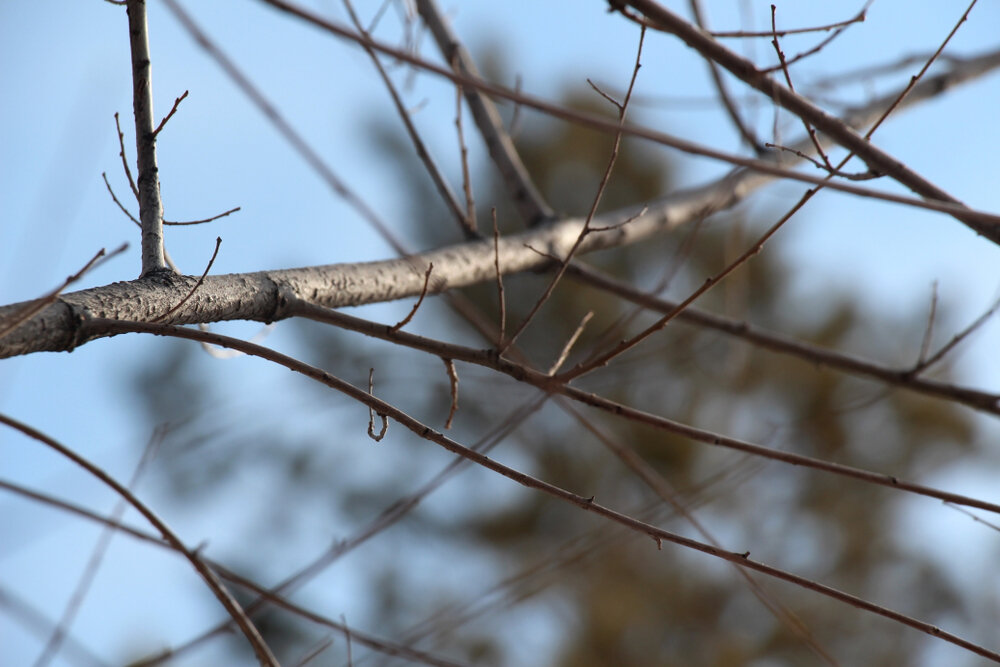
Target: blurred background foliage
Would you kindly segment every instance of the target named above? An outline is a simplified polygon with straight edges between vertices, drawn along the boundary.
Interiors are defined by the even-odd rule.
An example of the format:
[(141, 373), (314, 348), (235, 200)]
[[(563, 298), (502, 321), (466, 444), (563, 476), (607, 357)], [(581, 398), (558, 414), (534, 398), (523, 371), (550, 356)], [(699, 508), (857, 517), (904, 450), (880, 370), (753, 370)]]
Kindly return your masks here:
[[(158, 466), (175, 502), (192, 509), (216, 502), (237, 478), (259, 478), (260, 502), (248, 506), (221, 558), (260, 582), (277, 583), (274, 561), (307, 564), (324, 553), (314, 545), (334, 539), (323, 576), (306, 584), (297, 598), (309, 605), (333, 593), (328, 576), (348, 581), (354, 605), (347, 622), (393, 640), (470, 664), (645, 665), (823, 665), (822, 652), (841, 664), (912, 665), (929, 640), (912, 630), (785, 584), (752, 575), (797, 621), (782, 621), (766, 608), (728, 564), (635, 534), (468, 465), (453, 466), (451, 456), (391, 425), (386, 440), (376, 445), (365, 437), (365, 411), (306, 381), (280, 400), (271, 387), (228, 387), (224, 374), (193, 345), (167, 340), (162, 357), (136, 373), (135, 392), (151, 423), (173, 425)], [(918, 554), (906, 553), (896, 525), (901, 493), (720, 450), (559, 400), (487, 371), (459, 364), (460, 405), (452, 435), (465, 444), (494, 447), (490, 455), (541, 478), (663, 527), (703, 540), (683, 513), (694, 514), (725, 546), (932, 622), (968, 615), (951, 579)], [(579, 384), (601, 395), (696, 426), (775, 447), (914, 479), (971, 447), (971, 420), (953, 406), (827, 371), (679, 321)], [(790, 295), (795, 277), (782, 262), (779, 237), (696, 305), (816, 343), (892, 362), (915, 360), (927, 313), (894, 319), (832, 291), (796, 299)], [(376, 394), (439, 429), (450, 405), (447, 376), (439, 359), (312, 323), (287, 323), (296, 333), (299, 357), (362, 386), (374, 366)], [(581, 261), (642, 287), (679, 299), (735, 258), (781, 211), (766, 219), (746, 219), (737, 211), (632, 246), (581, 257)], [(524, 160), (552, 207), (566, 214), (586, 215), (610, 153), (612, 137), (532, 115), (515, 138)], [(587, 311), (594, 313), (568, 363), (637, 331), (655, 319), (612, 296), (566, 278), (519, 341), (519, 353), (539, 368), (548, 368)], [(410, 193), (413, 228), (404, 231), (422, 249), (461, 239), (396, 120), (385, 114), (367, 128), (393, 170), (386, 179)], [(604, 212), (652, 199), (671, 191), (670, 164), (655, 150), (625, 140), (602, 203)], [(279, 658), (292, 664), (325, 632), (283, 611), (269, 610), (256, 617)], [(491, 346), (440, 297), (427, 299), (408, 330), (479, 347)], [(492, 206), (505, 234), (522, 228), (487, 162), (471, 164), (480, 230), (488, 233)], [(552, 274), (525, 274), (506, 278), (508, 332), (530, 309)], [(666, 503), (584, 425), (638, 455), (671, 496)], [(487, 321), (497, 322), (497, 285), (485, 284), (460, 291)], [(570, 106), (612, 114), (613, 109), (590, 90), (573, 90), (563, 97)], [(387, 665), (401, 662), (353, 645), (353, 665)], [(386, 516), (399, 521), (352, 548), (343, 545)], [(314, 664), (346, 664), (343, 640), (338, 637)], [(221, 410), (234, 390), (246, 394), (239, 410)], [(230, 638), (235, 657), (250, 658), (240, 638)], [(465, 133), (475, 156), (482, 152), (468, 120)], [(437, 487), (432, 480), (450, 465), (455, 470)], [(400, 516), (398, 510), (417, 497), (422, 501)], [(286, 415), (285, 400), (303, 408)]]

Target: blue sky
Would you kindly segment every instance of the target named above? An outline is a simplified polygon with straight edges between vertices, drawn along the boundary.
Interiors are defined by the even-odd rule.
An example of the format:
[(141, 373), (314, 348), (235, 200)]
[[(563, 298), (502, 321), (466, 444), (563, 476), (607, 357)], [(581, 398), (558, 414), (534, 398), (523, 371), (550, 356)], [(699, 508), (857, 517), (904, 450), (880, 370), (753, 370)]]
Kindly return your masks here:
[[(100, 175), (105, 171), (121, 199), (126, 196), (112, 114), (121, 112), (127, 150), (134, 156), (126, 22), (123, 9), (95, 0), (0, 2), (0, 256), (0, 304), (34, 298), (82, 266), (98, 250), (130, 242), (130, 250), (90, 274), (75, 289), (135, 278), (139, 271), (138, 233), (110, 202)], [(156, 115), (161, 116), (184, 89), (191, 94), (161, 135), (159, 161), (167, 218), (200, 218), (240, 205), (243, 211), (209, 227), (167, 230), (167, 247), (185, 273), (201, 273), (219, 234), (224, 242), (212, 272), (221, 273), (388, 258), (393, 252), (310, 171), (156, 0), (149, 1)], [(779, 249), (800, 272), (803, 298), (828, 288), (847, 289), (874, 308), (903, 312), (928, 301), (935, 280), (949, 317), (938, 341), (978, 315), (1000, 291), (1000, 250), (945, 216), (827, 193), (819, 196), (783, 234)], [(387, 98), (362, 51), (277, 14), (255, 1), (222, 1), (184, 4), (323, 156), (390, 224), (407, 216), (404, 194), (394, 189), (391, 172), (364, 143), (373, 114), (390, 115)], [(0, 410), (38, 427), (99, 463), (119, 479), (128, 477), (148, 433), (132, 413), (121, 378), (157, 350), (157, 341), (123, 336), (66, 353), (0, 361)], [(530, 93), (551, 99), (588, 78), (613, 86), (626, 82), (634, 59), (635, 30), (596, 2), (522, 2), (503, 3), (446, 2), (458, 33), (477, 51), (500, 47)], [(996, 111), (1000, 106), (1000, 73), (891, 119), (874, 141), (955, 196), (976, 208), (998, 212)], [(55, 618), (84, 561), (95, 532), (6, 495), (0, 497), (0, 579)], [(863, 23), (793, 71), (804, 80), (934, 50), (959, 16), (958, 3), (876, 1)], [(111, 494), (35, 444), (0, 430), (2, 476), (106, 509), (115, 501)], [(702, 63), (669, 37), (649, 37), (636, 94), (686, 99), (711, 97)], [(457, 153), (451, 123), (453, 95), (443, 83), (421, 75), (406, 96), (413, 105), (428, 100), (414, 118), (456, 183)], [(637, 106), (635, 119), (734, 153), (739, 143), (719, 113), (710, 107), (685, 104), (663, 110)], [(104, 570), (128, 569), (143, 558), (149, 595), (194, 594), (199, 585), (175, 559), (141, 551), (119, 538)], [(1000, 391), (1000, 356), (995, 354), (1000, 324), (988, 324), (960, 353), (959, 368), (966, 383)], [(951, 52), (971, 55), (997, 46), (1000, 5), (982, 2), (957, 34)], [(116, 585), (110, 576), (73, 629), (109, 661), (128, 648), (102, 644), (98, 609), (115, 610)], [(789, 3), (778, 8), (781, 26), (814, 25), (842, 19), (858, 9), (844, 3)], [(0, 636), (14, 665), (33, 659), (40, 647), (0, 612)], [(756, 29), (766, 29), (769, 3), (712, 3), (711, 26), (735, 29), (736, 6), (751, 7)], [(767, 189), (749, 204), (751, 211), (780, 212), (802, 191), (801, 186), (781, 184)], [(697, 184), (725, 171), (707, 160), (680, 157), (680, 184)], [(211, 531), (211, 521), (182, 514), (172, 518), (193, 544)], [(163, 632), (177, 639), (205, 625), (204, 604)], [(245, 358), (233, 372), (248, 385), (265, 385), (273, 375)], [(316, 11), (346, 20), (339, 2), (313, 2)], [(873, 87), (882, 93), (905, 80), (906, 73)], [(149, 620), (140, 612), (120, 622), (140, 628)], [(771, 59), (766, 39), (752, 47), (760, 59)], [(357, 2), (359, 11), (368, 16), (379, 3)], [(771, 109), (760, 111), (760, 127), (769, 127)], [(257, 327), (234, 325), (226, 330), (251, 334)], [(790, 54), (814, 38), (785, 44)], [(383, 312), (406, 312), (409, 304), (393, 304)], [(798, 136), (798, 126), (785, 122), (786, 137)], [(288, 342), (279, 328), (268, 344)], [(979, 481), (960, 476), (982, 494)], [(483, 146), (469, 141), (478, 160)], [(385, 19), (391, 37), (395, 13)], [(854, 86), (854, 100), (867, 91)]]

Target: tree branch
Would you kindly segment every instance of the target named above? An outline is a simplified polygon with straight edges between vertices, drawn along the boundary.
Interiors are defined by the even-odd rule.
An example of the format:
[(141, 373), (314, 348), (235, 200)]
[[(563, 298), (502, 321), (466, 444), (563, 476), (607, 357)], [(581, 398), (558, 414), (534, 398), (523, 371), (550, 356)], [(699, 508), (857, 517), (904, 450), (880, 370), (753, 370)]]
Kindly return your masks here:
[(127, 4), (133, 84), (133, 111), (135, 122), (138, 170), (137, 183), (140, 204), (142, 277), (158, 271), (169, 271), (164, 258), (162, 222), (163, 214), (155, 146), (156, 134), (154, 129), (151, 68), (145, 0), (128, 0)]
[[(965, 207), (960, 201), (904, 165), (901, 161), (877, 147), (842, 121), (763, 73), (750, 61), (740, 56), (653, 0), (609, 0), (612, 9), (623, 9), (626, 4), (634, 8), (651, 21), (653, 27), (673, 34), (708, 60), (717, 63), (750, 86), (762, 92), (776, 103), (824, 133), (866, 163), (873, 172), (887, 175), (926, 199), (939, 201)], [(957, 210), (952, 216), (995, 243), (1000, 243), (1000, 227), (969, 216)]]

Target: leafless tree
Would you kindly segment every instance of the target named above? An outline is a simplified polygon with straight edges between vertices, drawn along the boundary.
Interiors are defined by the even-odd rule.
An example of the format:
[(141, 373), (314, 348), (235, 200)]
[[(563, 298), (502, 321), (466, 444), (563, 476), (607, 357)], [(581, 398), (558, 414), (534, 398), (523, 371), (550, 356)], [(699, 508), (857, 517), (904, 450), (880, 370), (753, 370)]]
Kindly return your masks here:
[[(629, 31), (635, 48), (628, 55), (593, 43), (580, 60), (607, 58), (628, 64), (628, 76), (554, 94), (516, 87), (497, 58), (476, 61), (436, 0), (343, 6), (339, 19), (284, 0), (260, 0), (275, 16), (325, 38), (349, 42), (367, 58), (398, 126), (373, 123), (368, 154), (385, 156), (386, 179), (408, 194), (413, 219), (391, 221), (343, 177), (352, 159), (313, 143), (179, 0), (159, 2), (199, 49), (317, 177), (397, 254), (382, 260), (228, 273), (181, 273), (166, 250), (174, 225), (224, 225), (237, 208), (197, 221), (166, 220), (156, 142), (187, 109), (184, 92), (162, 117), (155, 115), (152, 72), (162, 58), (144, 0), (106, 1), (93, 11), (126, 13), (133, 88), (132, 123), (119, 122), (121, 175), (104, 174), (110, 200), (142, 230), (139, 278), (70, 292), (97, 265), (124, 251), (100, 252), (61, 285), (37, 299), (0, 307), (0, 358), (70, 351), (127, 334), (152, 334), (161, 353), (147, 363), (135, 359), (133, 379), (156, 429), (132, 483), (117, 479), (83, 455), (79, 443), (57, 441), (40, 425), (0, 413), (2, 424), (71, 460), (120, 496), (122, 505), (109, 515), (65, 501), (56, 487), (37, 489), (3, 478), (3, 490), (103, 526), (105, 531), (59, 619), (36, 619), (29, 603), (0, 588), (5, 613), (43, 627), (39, 665), (57, 658), (99, 664), (72, 627), (114, 532), (180, 555), (222, 606), (227, 620), (158, 652), (141, 636), (142, 665), (176, 661), (230, 630), (232, 658), (265, 665), (402, 660), (430, 664), (509, 664), (530, 655), (539, 663), (586, 664), (910, 663), (943, 650), (953, 661), (1000, 660), (1000, 647), (987, 630), (1000, 616), (993, 596), (950, 581), (963, 556), (958, 548), (945, 565), (907, 551), (899, 536), (899, 507), (944, 505), (952, 523), (995, 531), (1000, 499), (930, 481), (929, 468), (959, 459), (989, 466), (996, 458), (976, 446), (980, 427), (1000, 414), (1000, 393), (968, 385), (952, 367), (953, 353), (987, 322), (995, 307), (948, 335), (934, 333), (947, 302), (898, 318), (868, 312), (832, 287), (814, 308), (793, 305), (792, 276), (772, 247), (827, 192), (869, 203), (873, 220), (889, 205), (898, 217), (931, 212), (941, 226), (965, 226), (983, 245), (1000, 244), (1000, 215), (969, 205), (880, 144), (879, 131), (912, 108), (978, 85), (1000, 65), (1000, 51), (954, 56), (953, 39), (976, 15), (973, 2), (922, 56), (813, 79), (807, 65), (865, 27), (868, 8), (827, 25), (786, 27), (778, 5), (770, 8), (768, 29), (712, 32), (698, 0), (687, 2), (686, 18), (659, 1), (623, 0), (574, 4), (565, 13), (605, 11), (608, 28)], [(143, 469), (155, 468), (187, 497), (218, 488), (263, 459), (284, 472), (274, 517), (307, 512), (295, 493), (320, 494), (355, 524), (319, 552), (288, 546), (299, 566), (276, 573), (253, 555), (222, 557), (172, 529), (134, 484)], [(672, 134), (668, 126), (635, 121), (680, 103), (649, 81), (669, 70), (661, 49), (680, 44), (701, 61), (716, 94), (720, 142), (710, 145)], [(238, 354), (303, 375), (299, 414), (282, 405), (279, 425), (244, 427), (216, 413), (211, 392), (242, 392), (230, 370)], [(368, 415), (338, 414), (335, 428), (345, 447), (372, 439), (363, 456), (390, 469), (378, 480), (328, 458), (329, 424), (295, 447), (295, 427), (311, 425), (312, 387), (323, 388), (321, 402), (364, 406)], [(302, 600), (323, 595), (322, 576), (354, 552), (371, 555), (354, 569), (372, 607), (360, 624)], [(217, 333), (212, 325), (235, 320), (274, 324), (299, 340), (286, 346)], [(698, 156), (726, 168), (702, 184), (671, 185), (669, 155)], [(427, 119), (407, 87), (416, 79), (447, 86), (451, 116)], [(391, 322), (377, 319), (345, 308), (399, 301), (402, 311)], [(780, 192), (782, 211), (749, 213), (759, 191)], [(148, 527), (122, 521), (126, 506), (138, 511)], [(546, 638), (526, 649), (529, 624)], [(239, 527), (219, 525), (218, 535), (240, 536)], [(733, 44), (757, 45), (753, 59)]]

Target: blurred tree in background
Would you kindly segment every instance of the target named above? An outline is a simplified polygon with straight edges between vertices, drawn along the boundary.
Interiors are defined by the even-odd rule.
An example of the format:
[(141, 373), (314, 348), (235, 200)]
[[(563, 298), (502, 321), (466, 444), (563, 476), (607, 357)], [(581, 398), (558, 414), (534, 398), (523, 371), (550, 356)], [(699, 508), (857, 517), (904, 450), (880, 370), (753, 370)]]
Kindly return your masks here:
[[(549, 663), (571, 665), (911, 664), (926, 646), (926, 638), (902, 626), (753, 574), (763, 600), (731, 566), (632, 534), (567, 505), (462, 465), (459, 474), (424, 495), (398, 522), (357, 547), (364, 561), (344, 565), (357, 593), (371, 598), (370, 613), (351, 622), (407, 644), (474, 664)], [(531, 474), (652, 522), (698, 538), (692, 521), (704, 521), (725, 546), (747, 545), (753, 556), (926, 619), (965, 614), (951, 582), (923, 557), (905, 553), (895, 526), (899, 497), (888, 490), (709, 447), (563, 401), (461, 363), (457, 435), (503, 434), (493, 455)], [(915, 478), (969, 445), (971, 422), (954, 406), (829, 372), (678, 321), (584, 383), (589, 390), (654, 413), (775, 447)], [(210, 405), (227, 390), (193, 367), (194, 346), (177, 343), (135, 382), (152, 423), (181, 423), (169, 440), (169, 476), (179, 502), (198, 503), (250, 469), (267, 472), (268, 513), (247, 518), (242, 544), (269, 544), (238, 554), (244, 570), (260, 582), (273, 549), (290, 550), (298, 560), (304, 532), (320, 530), (344, 540), (414, 496), (447, 465), (448, 457), (393, 430), (381, 445), (366, 441), (362, 417), (353, 425), (258, 423), (268, 394), (255, 399), (248, 423), (220, 423)], [(902, 361), (919, 349), (924, 311), (900, 321), (866, 310), (834, 291), (794, 299), (779, 247), (768, 247), (698, 306), (829, 347)], [(725, 266), (770, 220), (745, 220), (735, 212), (646, 243), (588, 256), (585, 262), (631, 282), (682, 296)], [(336, 374), (361, 380), (370, 366), (376, 368), (376, 394), (401, 403), (430, 423), (441, 423), (450, 403), (447, 377), (438, 359), (307, 322), (300, 327), (305, 359)], [(573, 125), (537, 120), (518, 136), (518, 148), (549, 202), (563, 214), (586, 215), (606, 164), (613, 137)], [(652, 318), (605, 292), (565, 279), (518, 343), (520, 354), (543, 368), (551, 363), (589, 310), (594, 314), (576, 345), (571, 363), (610, 341), (636, 334)], [(608, 211), (670, 191), (669, 166), (645, 147), (626, 140), (601, 205)], [(427, 248), (456, 240), (442, 236), (443, 209), (418, 160), (396, 160), (392, 181), (411, 192), (416, 234)], [(430, 335), (484, 345), (466, 319), (442, 302), (427, 302), (411, 326)], [(283, 611), (262, 614), (268, 644), (292, 661), (315, 628)], [(504, 281), (508, 322), (521, 322), (552, 275), (542, 273), (511, 276)], [(501, 231), (515, 232), (520, 225), (496, 182), (491, 191), (476, 193), (479, 225), (485, 228), (496, 205)], [(461, 289), (461, 295), (486, 321), (497, 321), (496, 284)], [(387, 157), (412, 154), (393, 124), (379, 123), (372, 129)], [(568, 94), (566, 105), (596, 112), (608, 107), (590, 91)], [(636, 454), (653, 487), (615, 455), (608, 443)], [(391, 664), (392, 659), (367, 656), (356, 646), (354, 664)], [(297, 402), (324, 403), (305, 385)]]

